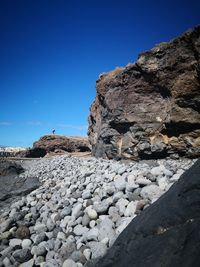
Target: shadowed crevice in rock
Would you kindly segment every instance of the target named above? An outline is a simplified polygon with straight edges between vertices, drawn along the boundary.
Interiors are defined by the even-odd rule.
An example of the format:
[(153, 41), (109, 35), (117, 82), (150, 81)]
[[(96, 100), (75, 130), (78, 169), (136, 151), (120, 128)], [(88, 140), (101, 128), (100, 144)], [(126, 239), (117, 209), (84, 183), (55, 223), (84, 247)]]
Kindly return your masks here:
[(166, 136), (171, 137), (173, 136), (178, 137), (182, 134), (188, 133), (193, 131), (196, 130), (200, 130), (200, 123), (195, 123), (185, 122), (181, 121), (183, 122), (175, 122), (165, 123), (165, 128), (160, 132), (163, 134), (168, 135)]
[(121, 234), (105, 256), (102, 258), (87, 264), (86, 267), (124, 267), (128, 266), (143, 267), (169, 267), (174, 266), (179, 267), (195, 267), (199, 266), (200, 256), (200, 196), (200, 160), (198, 160), (189, 170), (185, 172), (177, 183), (172, 186), (170, 190), (161, 197), (161, 198), (135, 218)]

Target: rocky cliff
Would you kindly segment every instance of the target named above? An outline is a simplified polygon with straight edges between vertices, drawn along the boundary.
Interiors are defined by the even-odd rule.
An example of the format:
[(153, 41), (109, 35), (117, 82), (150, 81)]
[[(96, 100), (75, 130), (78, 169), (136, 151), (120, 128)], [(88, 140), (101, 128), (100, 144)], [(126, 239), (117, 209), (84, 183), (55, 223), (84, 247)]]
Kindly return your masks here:
[(162, 158), (168, 156), (180, 156), (195, 157), (200, 156), (200, 25), (196, 28), (185, 33), (176, 39), (168, 43), (161, 43), (149, 51), (141, 54), (138, 59), (134, 64), (130, 64), (123, 68), (118, 68), (108, 73), (101, 75), (96, 85), (97, 91), (97, 95), (90, 109), (88, 134), (90, 142), (92, 146), (92, 153), (96, 156), (107, 158), (122, 158), (137, 159)]

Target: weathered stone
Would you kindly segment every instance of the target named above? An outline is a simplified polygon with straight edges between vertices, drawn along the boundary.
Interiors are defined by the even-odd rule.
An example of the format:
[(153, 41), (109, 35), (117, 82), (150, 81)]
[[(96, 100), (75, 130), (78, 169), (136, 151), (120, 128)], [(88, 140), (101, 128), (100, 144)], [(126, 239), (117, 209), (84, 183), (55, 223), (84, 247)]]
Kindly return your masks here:
[(16, 261), (20, 263), (22, 263), (28, 261), (32, 258), (32, 255), (29, 249), (25, 248), (26, 249), (17, 250), (13, 252), (13, 256)]
[(74, 234), (80, 236), (87, 232), (88, 230), (88, 228), (81, 225), (78, 225), (74, 227)]
[(118, 68), (108, 73), (101, 75), (96, 85), (97, 89), (97, 95), (90, 109), (89, 122), (89, 139), (92, 146), (92, 154), (98, 157), (111, 158), (141, 159), (160, 158), (173, 155), (196, 157), (200, 156), (199, 144), (200, 140), (200, 92), (199, 88), (200, 84), (199, 76), (200, 40), (200, 25), (194, 29), (185, 33), (176, 39), (168, 43), (161, 43), (149, 51), (140, 54), (138, 59), (134, 64), (130, 64), (123, 68)]
[(30, 248), (32, 243), (33, 242), (29, 239), (25, 239), (21, 242), (22, 248)]
[(140, 193), (141, 197), (151, 200), (159, 198), (162, 195), (163, 191), (156, 185), (152, 185), (154, 184), (143, 187)]
[(20, 246), (22, 242), (22, 240), (21, 239), (13, 238), (14, 239), (10, 239), (9, 244), (9, 246), (13, 247)]
[(33, 144), (33, 148), (26, 152), (26, 157), (42, 157), (46, 155), (48, 153), (53, 152), (57, 153), (58, 152), (81, 152), (90, 151), (88, 139), (87, 138), (79, 137), (73, 137), (58, 135), (46, 135), (42, 137), (39, 140)]
[(129, 217), (129, 216), (133, 216), (135, 214), (137, 205), (137, 201), (131, 201), (127, 206), (125, 212), (124, 211), (124, 216)]
[(80, 212), (82, 209), (82, 205), (83, 204), (79, 203), (73, 208), (72, 212), (72, 216), (75, 218), (79, 218), (77, 217), (80, 216)]
[(94, 259), (100, 257), (101, 257), (105, 254), (107, 249), (106, 245), (100, 242), (90, 241), (92, 242), (88, 242), (87, 245), (91, 250), (91, 258)]
[(64, 261), (62, 267), (77, 267), (77, 265), (72, 259), (68, 259)]
[(19, 267), (32, 267), (34, 264), (34, 259), (30, 259), (30, 260), (20, 264)]
[(105, 200), (104, 200), (101, 202), (93, 205), (93, 207), (98, 214), (105, 214), (108, 209), (109, 205), (109, 203)]
[(99, 231), (97, 227), (93, 227), (93, 228), (89, 230), (89, 231), (84, 234), (84, 238), (88, 241), (97, 241), (98, 239)]
[(18, 227), (16, 231), (16, 237), (20, 239), (26, 239), (30, 237), (30, 231), (28, 227), (24, 225), (22, 225)]
[(0, 223), (0, 233), (2, 233), (8, 230), (12, 222), (12, 220), (10, 219), (8, 219)]
[(82, 225), (84, 226), (88, 226), (88, 225), (90, 221), (90, 219), (87, 213), (86, 212), (82, 218)]
[(87, 213), (89, 217), (91, 220), (95, 220), (96, 219), (98, 215), (96, 211), (95, 210), (90, 208), (90, 209), (87, 210)]

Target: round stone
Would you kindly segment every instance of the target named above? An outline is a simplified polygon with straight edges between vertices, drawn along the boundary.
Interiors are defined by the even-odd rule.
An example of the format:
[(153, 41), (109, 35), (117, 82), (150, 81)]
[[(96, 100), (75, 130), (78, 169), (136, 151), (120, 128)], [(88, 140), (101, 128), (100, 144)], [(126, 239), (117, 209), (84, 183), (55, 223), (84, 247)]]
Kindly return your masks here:
[(93, 220), (97, 219), (98, 215), (96, 211), (93, 209), (88, 209), (87, 212), (88, 215), (91, 220)]
[(77, 267), (77, 265), (72, 259), (68, 259), (64, 261), (62, 267)]
[(21, 246), (22, 244), (22, 248), (30, 248), (30, 247), (32, 243), (33, 242), (29, 239), (25, 239), (23, 240)]
[(9, 244), (9, 246), (15, 248), (13, 247), (20, 246), (22, 242), (22, 240), (21, 239), (13, 238), (14, 239), (10, 239)]
[(29, 249), (26, 248), (24, 249), (14, 251), (13, 256), (16, 261), (20, 263), (26, 262), (27, 261), (31, 259), (32, 257), (32, 255)]
[(30, 231), (28, 227), (24, 225), (21, 225), (21, 227), (20, 225), (16, 231), (16, 237), (20, 239), (26, 239), (30, 237)]
[(83, 226), (87, 226), (89, 224), (90, 220), (90, 219), (87, 213), (86, 212), (82, 218), (82, 224)]

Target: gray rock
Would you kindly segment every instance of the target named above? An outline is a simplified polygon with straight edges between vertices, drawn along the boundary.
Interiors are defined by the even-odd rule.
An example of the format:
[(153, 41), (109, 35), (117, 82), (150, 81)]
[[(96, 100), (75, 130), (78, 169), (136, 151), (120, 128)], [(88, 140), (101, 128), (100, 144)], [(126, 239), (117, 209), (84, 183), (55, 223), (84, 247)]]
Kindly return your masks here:
[(34, 266), (34, 259), (30, 259), (30, 260), (20, 264), (19, 267), (30, 267)]
[(137, 178), (135, 183), (136, 183), (143, 186), (143, 185), (147, 185), (151, 184), (151, 181), (143, 177), (139, 177), (141, 178)]
[(126, 169), (125, 165), (124, 167), (119, 168), (117, 172), (118, 172), (119, 175), (123, 174), (126, 170)]
[(90, 241), (92, 242), (88, 242), (87, 245), (91, 250), (91, 258), (93, 259), (104, 256), (107, 250), (107, 249), (106, 245), (100, 242)]
[(162, 165), (158, 165), (160, 166), (154, 167), (150, 170), (152, 171), (150, 171), (153, 176), (158, 176), (162, 175), (165, 169), (166, 168)]
[(112, 219), (113, 222), (116, 222), (120, 217), (119, 212), (118, 214), (118, 209), (116, 207), (112, 206), (111, 206), (108, 211), (108, 215), (109, 214), (111, 219)]
[(94, 204), (93, 207), (96, 211), (97, 213), (101, 215), (101, 214), (105, 214), (107, 212), (109, 205), (109, 203), (105, 200), (103, 200), (103, 201), (97, 204)]
[(162, 177), (158, 179), (157, 178), (157, 182), (159, 187), (162, 191), (165, 191), (167, 188), (169, 184), (168, 179), (166, 177)]
[(86, 260), (89, 260), (91, 256), (91, 250), (89, 249), (85, 249), (83, 252), (84, 257), (85, 255)]
[(98, 237), (99, 241), (100, 241), (107, 237), (108, 238), (110, 239), (108, 240), (112, 240), (115, 234), (115, 232), (113, 228), (113, 222), (108, 218), (106, 218), (100, 222), (97, 226), (97, 227), (99, 231)]
[(74, 227), (74, 234), (80, 236), (84, 234), (88, 231), (88, 228), (81, 225), (78, 225)]
[(88, 231), (88, 232), (84, 234), (84, 239), (86, 239), (86, 241), (98, 241), (98, 239), (99, 231), (97, 227), (93, 227), (93, 228)]
[(0, 241), (5, 240), (3, 239), (9, 240), (12, 235), (13, 234), (9, 231), (5, 231), (7, 232), (0, 233)]
[(163, 191), (156, 185), (152, 185), (154, 184), (143, 187), (140, 193), (141, 197), (151, 200), (159, 198), (163, 193)]
[(47, 226), (45, 224), (39, 223), (35, 225), (34, 228), (35, 232), (40, 234), (41, 233), (45, 232), (46, 230), (47, 232)]
[(73, 208), (72, 212), (72, 216), (75, 218), (77, 218), (80, 214), (81, 209), (82, 211), (82, 205), (83, 204), (79, 203)]
[(96, 211), (96, 210), (90, 208), (90, 209), (87, 210), (87, 213), (90, 219), (93, 220), (97, 219), (98, 215)]
[(116, 193), (113, 195), (113, 202), (116, 202), (122, 198), (124, 194), (122, 191), (120, 191)]
[(83, 199), (87, 199), (91, 198), (91, 194), (90, 190), (85, 190), (84, 192), (83, 190), (82, 197)]
[(64, 261), (62, 267), (78, 267), (76, 263), (71, 259), (68, 259)]
[(1, 221), (0, 228), (0, 233), (2, 233), (8, 230), (9, 229), (11, 224), (12, 224), (12, 220), (10, 219), (8, 219), (6, 220), (2, 222)]
[(66, 236), (65, 233), (61, 232), (58, 232), (57, 237), (57, 239), (64, 240), (62, 241), (66, 240)]
[(2, 266), (1, 264), (0, 266), (8, 267), (12, 266), (12, 265), (8, 257), (5, 257), (2, 262)]
[(131, 201), (127, 206), (125, 212), (124, 211), (124, 216), (129, 217), (129, 216), (133, 216), (135, 214), (137, 206), (137, 202), (139, 201)]
[(17, 262), (22, 263), (28, 261), (32, 258), (32, 255), (29, 249), (25, 248), (26, 249), (22, 249), (14, 251), (12, 255)]
[(45, 264), (40, 266), (47, 267), (60, 267), (61, 265), (54, 259), (50, 259), (52, 260), (47, 260), (49, 261), (43, 263)]
[(13, 238), (14, 239), (10, 239), (9, 244), (9, 246), (15, 248), (13, 247), (20, 246), (22, 242), (22, 240), (21, 239)]
[(68, 242), (64, 243), (58, 252), (63, 260), (64, 260), (70, 257), (70, 256), (73, 252), (74, 251), (76, 250), (76, 246), (74, 242), (72, 241), (66, 241)]
[[(54, 252), (56, 251), (48, 251), (46, 255), (45, 261), (49, 261), (54, 258), (56, 253)], [(40, 257), (44, 258), (45, 257), (39, 256)]]
[(22, 246), (22, 248), (30, 248), (32, 243), (33, 242), (29, 239), (24, 239), (21, 244)]
[(90, 221), (90, 219), (87, 213), (86, 212), (82, 218), (82, 225), (84, 226), (88, 226)]
[(47, 237), (45, 233), (39, 233), (41, 234), (37, 234), (33, 239), (34, 244), (37, 245), (43, 241), (46, 240)]
[(72, 207), (70, 206), (64, 208), (63, 209), (60, 214), (61, 218), (65, 218), (63, 217), (70, 215), (72, 211)]
[[(39, 256), (35, 258), (35, 264), (38, 265), (43, 262), (45, 262), (45, 259), (43, 256)], [(47, 262), (49, 260), (47, 259), (46, 259)]]
[(142, 199), (141, 198), (140, 194), (139, 196), (140, 191), (139, 193), (135, 192), (136, 190), (133, 192), (129, 192), (127, 193), (127, 197), (129, 201), (134, 201)]
[(48, 230), (51, 231), (54, 229), (55, 225), (50, 218), (48, 218), (46, 224)]
[(130, 202), (126, 199), (123, 198), (119, 200), (118, 201), (115, 206), (118, 208), (120, 216), (121, 215), (123, 215), (125, 211), (126, 207), (129, 203)]
[(85, 257), (81, 251), (75, 251), (71, 254), (70, 259), (71, 259), (75, 262), (80, 262), (84, 264), (86, 262), (86, 258)]
[(126, 188), (126, 183), (128, 182), (126, 182), (124, 177), (120, 176), (118, 177), (117, 175), (114, 181), (114, 184), (117, 190), (122, 191)]

